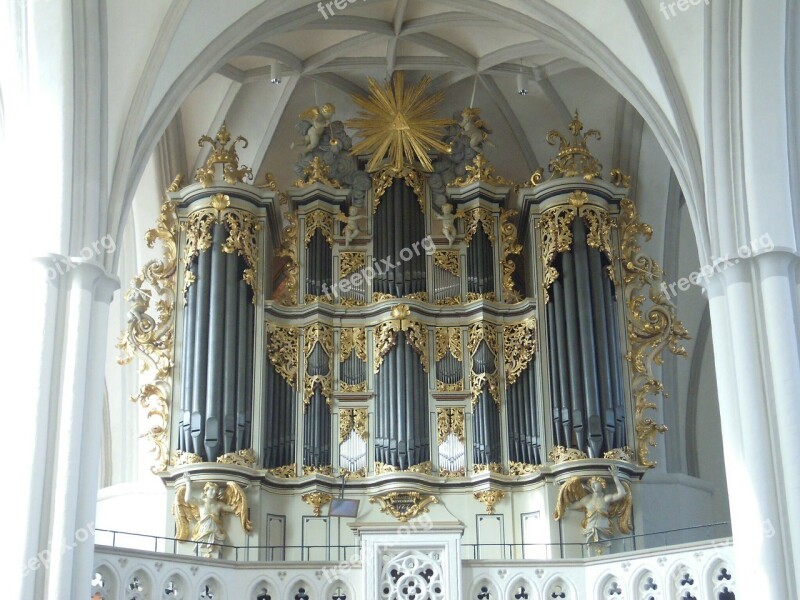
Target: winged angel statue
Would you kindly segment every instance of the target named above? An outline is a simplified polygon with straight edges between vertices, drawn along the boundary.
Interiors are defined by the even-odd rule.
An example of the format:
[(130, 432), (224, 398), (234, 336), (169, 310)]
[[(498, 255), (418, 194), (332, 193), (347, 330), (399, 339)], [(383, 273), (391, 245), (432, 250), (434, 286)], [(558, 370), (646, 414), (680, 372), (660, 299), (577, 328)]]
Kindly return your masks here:
[(588, 485), (585, 484), (580, 476), (571, 477), (560, 487), (554, 519), (559, 520), (565, 516), (567, 510), (584, 510), (584, 518), (581, 524), (586, 541), (596, 554), (601, 554), (609, 547), (616, 530), (623, 534), (631, 533), (632, 498), (630, 486), (620, 481), (617, 466), (612, 466), (610, 470), (616, 487), (616, 493), (605, 494), (606, 482), (604, 478), (595, 476), (588, 479)]
[(173, 515), (176, 521), (176, 539), (189, 541), (190, 523), (196, 521), (192, 533), (191, 540), (200, 544), (202, 555), (208, 558), (220, 558), (221, 543), (225, 540), (226, 534), (222, 520), (225, 513), (232, 513), (238, 517), (245, 532), (250, 532), (253, 526), (247, 517), (248, 511), (247, 499), (241, 487), (233, 482), (228, 482), (223, 490), (215, 482), (206, 482), (198, 502), (191, 499), (192, 483), (187, 473), (184, 483), (177, 487), (173, 507)]

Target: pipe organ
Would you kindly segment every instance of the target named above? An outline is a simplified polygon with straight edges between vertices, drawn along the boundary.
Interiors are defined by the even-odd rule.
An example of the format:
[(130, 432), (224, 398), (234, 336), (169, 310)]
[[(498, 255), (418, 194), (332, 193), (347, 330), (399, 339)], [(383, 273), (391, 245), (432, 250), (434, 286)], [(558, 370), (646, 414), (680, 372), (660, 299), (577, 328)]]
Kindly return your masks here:
[[(167, 283), (180, 291), (174, 304), (161, 306), (165, 327), (148, 314), (150, 293), (140, 287), (124, 344), (144, 356), (156, 346), (173, 354), (144, 401), (156, 418), (148, 434), (160, 459), (156, 469), (172, 487), (186, 469), (209, 481), (223, 477), (247, 484), (259, 546), (276, 541), (258, 521), (268, 514), (288, 514), (286, 489), (336, 494), (344, 476), (346, 494), (366, 498), (390, 487), (404, 493), (410, 484), (451, 501), (466, 490), (519, 494), (518, 506), (543, 515), (534, 534), (539, 541), (571, 540), (569, 532), (548, 518), (559, 486), (568, 476), (605, 475), (611, 463), (619, 466), (626, 483), (638, 480), (652, 464), (647, 455), (662, 427), (652, 419), (652, 394), (661, 391), (654, 366), (665, 348), (680, 353), (679, 340), (687, 336), (668, 301), (655, 293), (659, 270), (638, 245), (650, 230), (638, 221), (625, 176), (616, 170), (606, 182), (587, 144), (597, 132), (584, 130), (576, 112), (567, 135), (551, 132), (548, 139), (559, 147), (546, 179), (541, 169), (521, 186), (500, 177), (469, 133), (469, 122), (446, 145), (431, 133), (450, 123), (400, 106), (389, 116), (371, 112), (349, 124), (334, 121), (328, 104), (315, 146), (301, 156), (301, 177), (283, 194), (270, 174), (261, 185), (250, 185), (225, 128), (212, 140), (213, 154), (193, 185), (170, 190), (165, 210), (174, 211), (175, 260), (183, 265)], [(430, 192), (427, 176), (442, 163), (458, 160), (464, 176), (452, 180), (442, 196)], [(518, 507), (500, 522), (499, 531), (518, 537), (523, 517)], [(467, 524), (481, 504), (447, 508)], [(478, 544), (488, 538), (468, 524), (465, 536)], [(356, 128), (365, 141), (353, 145), (347, 127)], [(287, 523), (283, 536), (301, 535)]]

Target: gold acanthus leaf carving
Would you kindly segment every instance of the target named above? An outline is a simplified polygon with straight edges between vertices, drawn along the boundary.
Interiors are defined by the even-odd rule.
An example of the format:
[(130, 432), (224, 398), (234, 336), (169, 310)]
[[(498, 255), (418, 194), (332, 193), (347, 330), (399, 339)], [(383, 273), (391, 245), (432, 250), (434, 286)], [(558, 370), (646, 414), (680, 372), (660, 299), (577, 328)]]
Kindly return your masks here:
[(648, 459), (649, 448), (656, 446), (656, 434), (665, 432), (668, 428), (645, 416), (646, 412), (656, 409), (656, 404), (649, 397), (663, 393), (663, 383), (654, 375), (654, 366), (663, 364), (663, 353), (666, 349), (677, 355), (686, 356), (687, 352), (681, 343), (690, 337), (684, 325), (677, 319), (675, 305), (660, 291), (659, 284), (663, 275), (660, 265), (650, 257), (643, 253), (639, 244), (639, 238), (649, 240), (652, 235), (652, 228), (639, 220), (635, 205), (627, 198), (622, 201), (619, 222), (621, 237), (621, 261), (624, 277), (624, 296), (627, 309), (627, 333), (629, 348), (625, 358), (632, 365), (632, 387), (635, 409), (637, 445), (637, 454), (640, 465), (651, 468), (657, 463)]
[(305, 465), (303, 468), (303, 476), (318, 475), (322, 475), (326, 476), (333, 477), (333, 468), (331, 465), (317, 466), (312, 466)]
[(476, 474), (487, 472), (501, 474), (503, 473), (502, 465), (498, 463), (492, 463), (486, 464), (473, 464), (473, 473)]
[(231, 144), (231, 136), (224, 121), (214, 139), (204, 134), (198, 141), (198, 146), (202, 147), (206, 143), (212, 146), (212, 151), (204, 166), (197, 170), (195, 178), (205, 188), (211, 186), (214, 180), (214, 164), (223, 164), (223, 177), (226, 182), (232, 185), (238, 182), (253, 178), (252, 170), (244, 165), (240, 167), (238, 155), (236, 151), (236, 144), (241, 142), (243, 148), (247, 148), (248, 142), (244, 137), (238, 136)]
[(543, 295), (545, 304), (549, 303), (549, 288), (555, 282), (559, 275), (558, 271), (553, 265), (556, 255), (570, 250), (573, 242), (573, 236), (571, 226), (578, 211), (574, 206), (555, 206), (544, 212), (535, 226), (541, 230), (541, 240), (540, 253), (542, 257), (543, 275)]
[(330, 178), (331, 171), (331, 167), (322, 160), (319, 156), (315, 156), (311, 161), (308, 167), (303, 170), (304, 177), (294, 181), (294, 187), (302, 189), (318, 182), (333, 188), (341, 188), (341, 183), (334, 179)]
[(287, 258), (287, 263), (285, 268), (286, 276), (286, 280), (283, 293), (275, 299), (284, 306), (293, 306), (297, 304), (299, 277), (298, 254), (298, 219), (296, 213), (288, 213), (286, 216), (287, 224), (283, 231), (283, 241), (280, 248), (275, 252), (276, 258)]
[(321, 517), (321, 509), (332, 500), (332, 495), (324, 492), (313, 492), (304, 494), (301, 498), (304, 502), (313, 508), (314, 516)]
[(581, 135), (584, 128), (577, 111), (568, 127), (572, 136), (571, 140), (555, 130), (548, 131), (546, 139), (550, 145), (554, 145), (557, 140), (560, 144), (557, 156), (549, 162), (549, 169), (552, 174), (551, 177), (583, 177), (586, 181), (590, 181), (601, 176), (602, 167), (598, 160), (588, 151), (588, 142), (590, 138), (601, 139), (600, 131), (592, 129)]
[(425, 203), (424, 176), (415, 169), (410, 167), (405, 167), (398, 170), (392, 167), (388, 167), (373, 175), (372, 179), (373, 185), (373, 214), (376, 212), (386, 191), (392, 184), (395, 179), (403, 179), (408, 186), (411, 187), (415, 194), (421, 211), (425, 213)]
[(463, 356), (461, 338), (461, 327), (437, 327), (435, 330), (435, 359), (438, 363), (449, 351), (454, 358), (460, 362), (463, 360)]
[(587, 454), (577, 449), (562, 447), (564, 446), (555, 446), (548, 454), (548, 459), (557, 464), (565, 462), (584, 459), (588, 458)]
[(486, 506), (486, 513), (490, 515), (495, 514), (495, 504), (504, 498), (505, 494), (502, 490), (490, 489), (491, 490), (480, 491), (473, 494), (474, 498), (482, 503)]
[(245, 211), (230, 208), (230, 196), (219, 193), (210, 198), (210, 207), (197, 210), (190, 214), (182, 227), (186, 232), (186, 242), (183, 259), (184, 265), (184, 304), (187, 300), (187, 293), (196, 278), (191, 266), (200, 253), (209, 250), (213, 244), (213, 225), (218, 224), (224, 225), (229, 235), (221, 247), (222, 252), (230, 254), (236, 253), (243, 257), (247, 266), (243, 271), (242, 280), (250, 286), (253, 291), (253, 303), (256, 299), (257, 287), (257, 267), (259, 251), (258, 242), (258, 234), (262, 228), (261, 223), (251, 214)]
[(252, 449), (245, 449), (225, 454), (217, 458), (217, 463), (240, 466), (253, 467), (255, 466), (257, 459), (255, 453)]
[(475, 156), (472, 163), (465, 166), (467, 175), (455, 179), (450, 185), (462, 188), (478, 182), (483, 182), (493, 186), (504, 187), (513, 187), (514, 183), (500, 176), (496, 175), (494, 166), (486, 159), (481, 152)]
[(333, 246), (334, 226), (334, 215), (320, 209), (316, 209), (308, 213), (305, 217), (305, 245), (308, 246), (316, 230), (319, 229), (324, 237), (329, 246)]
[(457, 211), (456, 216), (464, 219), (465, 227), (465, 232), (464, 241), (468, 247), (473, 237), (477, 231), (479, 225), (482, 226), (484, 233), (493, 245), (496, 239), (494, 232), (494, 219), (492, 213), (487, 209), (483, 207), (477, 207), (466, 211), (462, 210)]
[(299, 358), (299, 329), (295, 327), (286, 327), (267, 323), (267, 341), (266, 348), (269, 359), (275, 369), (287, 382), (291, 387), (296, 389)]
[(223, 216), (229, 233), (228, 237), (222, 247), (222, 251), (229, 254), (235, 253), (243, 257), (247, 266), (243, 271), (242, 280), (250, 286), (253, 292), (253, 304), (256, 300), (257, 286), (257, 267), (259, 251), (258, 242), (258, 234), (262, 228), (261, 223), (251, 214), (241, 211), (229, 211)]
[[(157, 473), (166, 471), (169, 461), (169, 412), (172, 390), (172, 369), (174, 362), (174, 343), (177, 259), (178, 225), (175, 202), (167, 198), (162, 205), (156, 227), (145, 232), (145, 240), (149, 248), (153, 248), (156, 242), (160, 240), (163, 250), (162, 257), (147, 262), (133, 279), (125, 297), (130, 303), (126, 328), (121, 334), (117, 348), (121, 351), (117, 361), (121, 365), (129, 364), (136, 356), (140, 361), (140, 372), (152, 372), (152, 380), (143, 384), (136, 395), (131, 396), (131, 400), (140, 405), (147, 415), (147, 431), (142, 435), (150, 441), (153, 457), (152, 472)], [(178, 191), (183, 177), (178, 175), (167, 190), (168, 193)], [(154, 318), (149, 312), (152, 305), (158, 316)]]
[(369, 435), (367, 427), (368, 419), (368, 413), (367, 409), (340, 409), (340, 443), (344, 442), (353, 430), (364, 442), (368, 442)]
[(409, 318), (410, 312), (408, 305), (400, 304), (394, 307), (391, 312), (391, 319), (382, 323), (376, 327), (374, 335), (375, 350), (374, 359), (374, 372), (378, 373), (384, 358), (397, 343), (397, 336), (401, 331), (405, 333), (406, 342), (412, 347), (419, 356), (424, 371), (428, 373), (428, 354), (427, 350), (428, 336), (427, 327), (415, 320)]
[(469, 334), (468, 349), (470, 356), (474, 355), (478, 348), (481, 342), (485, 341), (493, 354), (497, 355), (498, 349), (497, 329), (495, 325), (484, 321), (479, 321), (469, 325)]
[(433, 256), (435, 266), (457, 277), (459, 277), (461, 273), (460, 266), (460, 258), (458, 250), (436, 250)]
[(463, 408), (454, 407), (456, 408), (437, 408), (437, 442), (440, 446), (452, 432), (461, 443), (465, 443), (465, 412)]
[(431, 495), (424, 497), (418, 492), (414, 491), (408, 492), (391, 492), (387, 494), (371, 497), (370, 504), (379, 503), (381, 513), (389, 514), (400, 521), (405, 522), (423, 513), (427, 513), (429, 509), (426, 507), (432, 503), (438, 503), (436, 497)]
[(328, 370), (326, 375), (312, 374), (306, 373), (304, 380), (304, 404), (306, 409), (310, 404), (316, 388), (318, 384), (330, 410), (332, 406), (333, 388), (333, 358), (334, 354), (333, 329), (327, 325), (316, 323), (306, 328), (304, 332), (304, 354), (307, 359), (318, 343), (328, 357)]
[(518, 215), (518, 211), (514, 209), (502, 209), (500, 216), (501, 252), (502, 282), (503, 298), (506, 303), (515, 303), (519, 302), (523, 299), (521, 293), (515, 289), (513, 274), (516, 268), (516, 264), (510, 257), (514, 255), (520, 255), (523, 250), (523, 246), (519, 242), (517, 236), (517, 228), (512, 220)]
[(339, 254), (340, 263), (339, 272), (340, 278), (345, 278), (352, 274), (365, 268), (366, 264), (366, 253), (362, 252), (354, 252), (344, 251)]
[(511, 461), (509, 464), (509, 474), (513, 476), (522, 476), (532, 474), (539, 474), (542, 465), (535, 465), (527, 463)]
[(296, 466), (293, 462), (292, 464), (282, 466), (270, 469), (266, 469), (266, 472), (269, 474), (279, 478), (289, 479), (297, 477), (296, 470)]
[(354, 351), (359, 360), (366, 362), (367, 356), (366, 345), (367, 341), (365, 328), (344, 328), (340, 330), (340, 362), (346, 361)]
[(513, 385), (535, 356), (536, 348), (536, 318), (530, 318), (520, 323), (505, 326), (503, 332), (503, 344), (505, 361), (506, 385)]
[(475, 292), (467, 292), (467, 302), (481, 301), (489, 301), (496, 302), (497, 300), (496, 293), (492, 291), (492, 292), (481, 293)]

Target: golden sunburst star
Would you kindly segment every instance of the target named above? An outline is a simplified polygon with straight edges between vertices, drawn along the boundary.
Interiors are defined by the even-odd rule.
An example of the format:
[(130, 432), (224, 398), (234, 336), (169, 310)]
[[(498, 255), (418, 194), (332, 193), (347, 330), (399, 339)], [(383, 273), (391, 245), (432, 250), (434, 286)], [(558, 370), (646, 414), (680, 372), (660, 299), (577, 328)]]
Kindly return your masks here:
[(451, 148), (440, 139), (440, 129), (454, 123), (451, 119), (432, 118), (436, 108), (443, 99), (444, 91), (422, 96), (432, 80), (425, 75), (418, 84), (405, 87), (404, 72), (394, 72), (391, 82), (381, 86), (375, 79), (369, 78), (370, 97), (353, 96), (353, 100), (362, 110), (356, 118), (347, 121), (347, 126), (358, 130), (358, 136), (364, 138), (350, 150), (353, 155), (372, 154), (366, 170), (374, 173), (388, 153), (391, 168), (398, 171), (418, 160), (424, 170), (431, 172), (433, 168), (427, 154), (431, 149), (447, 154)]

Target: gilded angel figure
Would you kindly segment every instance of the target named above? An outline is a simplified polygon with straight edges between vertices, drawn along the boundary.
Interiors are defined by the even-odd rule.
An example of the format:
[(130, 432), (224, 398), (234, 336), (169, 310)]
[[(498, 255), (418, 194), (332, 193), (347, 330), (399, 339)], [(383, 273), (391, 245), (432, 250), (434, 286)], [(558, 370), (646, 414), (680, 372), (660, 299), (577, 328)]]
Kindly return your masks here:
[(584, 511), (584, 517), (581, 524), (586, 541), (596, 554), (602, 554), (610, 545), (610, 541), (618, 530), (622, 535), (631, 533), (632, 497), (629, 485), (620, 481), (617, 466), (612, 466), (610, 470), (616, 489), (615, 493), (605, 493), (606, 483), (604, 478), (595, 476), (588, 479), (587, 486), (579, 475), (568, 479), (559, 490), (556, 509), (553, 516), (557, 521), (566, 515), (566, 510)]
[(192, 500), (192, 481), (187, 473), (184, 483), (176, 488), (173, 509), (173, 515), (176, 521), (176, 539), (189, 541), (190, 523), (195, 522), (191, 534), (191, 540), (200, 545), (203, 557), (220, 558), (221, 545), (227, 537), (223, 524), (223, 518), (226, 513), (234, 514), (238, 517), (245, 532), (250, 532), (253, 526), (247, 517), (248, 511), (247, 499), (241, 487), (233, 482), (227, 482), (224, 491), (216, 482), (207, 482), (203, 488), (200, 499)]

